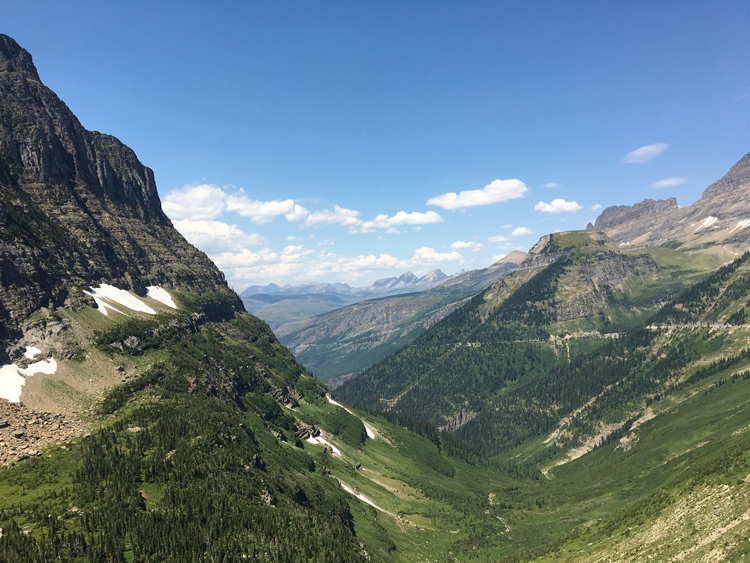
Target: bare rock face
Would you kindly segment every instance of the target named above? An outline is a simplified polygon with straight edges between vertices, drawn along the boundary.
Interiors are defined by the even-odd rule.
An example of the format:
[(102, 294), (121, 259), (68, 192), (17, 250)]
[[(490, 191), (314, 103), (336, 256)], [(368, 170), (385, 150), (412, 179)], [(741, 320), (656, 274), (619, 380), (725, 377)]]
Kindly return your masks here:
[[(162, 210), (152, 171), (140, 162), (133, 151), (111, 136), (86, 130), (63, 102), (41, 82), (30, 54), (8, 36), (0, 35), (0, 320), (0, 364), (8, 357), (5, 351), (9, 343), (20, 338), (24, 321), (35, 309), (65, 306), (76, 308), (94, 302), (81, 291), (105, 282), (144, 295), (148, 285), (159, 285), (168, 289), (198, 292), (213, 289), (229, 292), (223, 275), (204, 254), (193, 247), (176, 231)], [(237, 298), (236, 309), (242, 310), (241, 302)]]
[(750, 173), (750, 152), (731, 168), (726, 175), (706, 189), (699, 200), (687, 207), (679, 207), (675, 198), (664, 200), (645, 200), (632, 206), (614, 206), (606, 208), (593, 224), (588, 224), (587, 229), (604, 232), (614, 241), (625, 247), (654, 246), (670, 242), (678, 243), (684, 248), (701, 248), (721, 246), (745, 249), (750, 240)]

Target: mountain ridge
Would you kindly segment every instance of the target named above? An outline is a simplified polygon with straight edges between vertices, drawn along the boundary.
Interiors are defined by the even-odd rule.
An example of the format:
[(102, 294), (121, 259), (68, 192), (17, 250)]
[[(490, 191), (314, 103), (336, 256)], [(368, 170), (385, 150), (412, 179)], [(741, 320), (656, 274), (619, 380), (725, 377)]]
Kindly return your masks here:
[[(147, 286), (161, 286), (175, 290), (218, 290), (230, 295), (224, 276), (205, 254), (191, 245), (176, 231), (162, 210), (152, 171), (141, 163), (133, 151), (114, 137), (85, 129), (64, 103), (40, 81), (30, 54), (9, 37), (2, 34), (0, 44), (0, 221), (4, 236), (0, 237), (0, 310), (8, 319), (0, 333), (0, 355), (7, 355), (8, 346), (23, 333), (23, 320), (39, 308), (95, 306), (94, 301), (85, 291), (102, 283), (109, 283), (145, 296)], [(236, 310), (243, 310), (238, 298), (231, 305)]]
[[(655, 246), (669, 242), (680, 245), (684, 248), (697, 250), (722, 247), (726, 250), (744, 250), (744, 245), (750, 244), (750, 214), (744, 204), (750, 197), (750, 152), (736, 162), (724, 176), (705, 189), (699, 200), (686, 207), (680, 207), (674, 197), (664, 200), (647, 199), (633, 205), (610, 206), (604, 209), (594, 222), (587, 225), (587, 230), (602, 231), (624, 247)], [(733, 255), (729, 252), (725, 252), (727, 259)]]

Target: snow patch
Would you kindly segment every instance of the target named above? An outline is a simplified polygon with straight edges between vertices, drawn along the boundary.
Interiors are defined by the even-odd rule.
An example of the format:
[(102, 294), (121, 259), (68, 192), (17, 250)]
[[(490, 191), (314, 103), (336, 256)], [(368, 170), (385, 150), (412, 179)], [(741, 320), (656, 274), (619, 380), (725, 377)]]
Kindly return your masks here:
[[(30, 377), (38, 373), (53, 374), (57, 371), (57, 363), (55, 359), (51, 358), (30, 364), (27, 368), (23, 369), (14, 364), (0, 366), (0, 397), (14, 403), (19, 402), (21, 393), (27, 377)], [(25, 357), (32, 358), (41, 353), (41, 350), (34, 347), (26, 347)]]
[(737, 224), (730, 232), (730, 234), (736, 230), (742, 230), (750, 226), (750, 219), (746, 219), (737, 223)]
[(178, 308), (171, 295), (164, 289), (160, 287), (156, 286), (147, 286), (147, 296), (161, 303), (174, 309)]
[(353, 495), (360, 500), (372, 506), (382, 512), (386, 512), (374, 503), (369, 499), (360, 493), (357, 493), (351, 488), (344, 483), (340, 482), (341, 487), (347, 492)]
[[(376, 434), (373, 428), (366, 423), (360, 419), (363, 424), (365, 428), (366, 433), (369, 439), (376, 439)], [(353, 412), (338, 402), (333, 399), (330, 395), (327, 395), (328, 402), (343, 409), (351, 415), (356, 416)]]
[(34, 359), (37, 355), (41, 354), (41, 350), (38, 348), (31, 346), (27, 346), (24, 355), (27, 359)]
[(308, 442), (315, 445), (324, 445), (328, 447), (332, 450), (334, 456), (342, 457), (341, 451), (335, 446), (326, 440), (321, 437), (314, 437), (310, 436), (305, 440)]
[(91, 292), (85, 291), (83, 292), (92, 296), (97, 304), (99, 311), (107, 317), (107, 308), (122, 314), (124, 313), (113, 306), (109, 302), (114, 302), (130, 309), (148, 314), (157, 314), (154, 310), (129, 291), (123, 290), (107, 284), (102, 284), (97, 288), (90, 287)]
[(711, 226), (719, 220), (716, 217), (710, 216), (706, 218), (705, 218), (703, 222), (696, 228), (694, 232), (696, 232), (702, 229), (707, 228)]

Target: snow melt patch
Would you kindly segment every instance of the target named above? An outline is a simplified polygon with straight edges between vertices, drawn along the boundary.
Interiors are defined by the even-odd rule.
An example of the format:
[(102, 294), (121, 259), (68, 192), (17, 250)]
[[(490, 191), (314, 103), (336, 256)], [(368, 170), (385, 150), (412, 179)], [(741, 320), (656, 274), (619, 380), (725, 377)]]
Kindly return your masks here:
[[(57, 371), (57, 364), (55, 359), (51, 358), (52, 359), (36, 362), (23, 369), (14, 364), (0, 366), (0, 397), (14, 403), (19, 402), (21, 393), (27, 377), (30, 377), (38, 373), (53, 374)], [(42, 351), (33, 347), (27, 347), (24, 355), (28, 358), (33, 358)]]
[(374, 503), (369, 499), (360, 493), (356, 493), (354, 490), (344, 483), (340, 482), (341, 487), (347, 492), (353, 495), (360, 500), (372, 506), (382, 512), (386, 512)]
[(711, 226), (719, 220), (716, 217), (710, 216), (706, 218), (705, 218), (703, 222), (696, 228), (694, 232), (696, 232), (702, 229), (707, 228)]
[(147, 296), (161, 303), (174, 309), (178, 308), (171, 295), (164, 289), (160, 287), (156, 286), (147, 286)]
[(332, 450), (334, 456), (342, 456), (341, 451), (335, 446), (321, 437), (314, 437), (310, 436), (305, 440), (308, 442), (315, 445), (324, 445), (328, 447)]
[(102, 284), (97, 288), (90, 287), (91, 292), (85, 291), (83, 292), (92, 296), (97, 304), (99, 311), (106, 316), (108, 308), (116, 312), (123, 314), (123, 312), (112, 306), (109, 302), (113, 302), (126, 307), (132, 310), (150, 314), (157, 314), (154, 310), (129, 291), (123, 290), (107, 284)]
[[(343, 409), (351, 415), (356, 416), (353, 412), (338, 402), (333, 399), (330, 395), (327, 395), (328, 402)], [(366, 433), (369, 438), (374, 440), (377, 437), (374, 431), (368, 424), (361, 420), (365, 428)]]
[(742, 230), (750, 226), (750, 219), (746, 219), (737, 223), (737, 224), (730, 232), (730, 234), (736, 230)]
[(41, 354), (41, 350), (38, 348), (31, 346), (27, 346), (24, 355), (27, 359), (34, 359), (37, 355)]

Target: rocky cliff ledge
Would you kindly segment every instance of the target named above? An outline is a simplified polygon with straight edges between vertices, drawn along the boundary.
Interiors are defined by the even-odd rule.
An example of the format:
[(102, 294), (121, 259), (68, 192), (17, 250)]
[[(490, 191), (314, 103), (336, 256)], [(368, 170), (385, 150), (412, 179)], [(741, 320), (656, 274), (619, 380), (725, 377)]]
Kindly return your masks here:
[[(174, 228), (162, 210), (152, 171), (140, 162), (134, 152), (112, 136), (86, 130), (65, 104), (41, 82), (31, 56), (10, 37), (0, 34), (0, 320), (0, 357), (10, 342), (20, 337), (22, 325), (29, 315), (41, 307), (79, 306), (94, 303), (81, 291), (102, 283), (108, 283), (144, 295), (147, 285), (159, 285), (168, 289), (198, 292), (209, 290), (229, 291), (223, 275), (204, 254), (188, 243)], [(235, 308), (242, 310), (241, 301), (237, 298)]]

